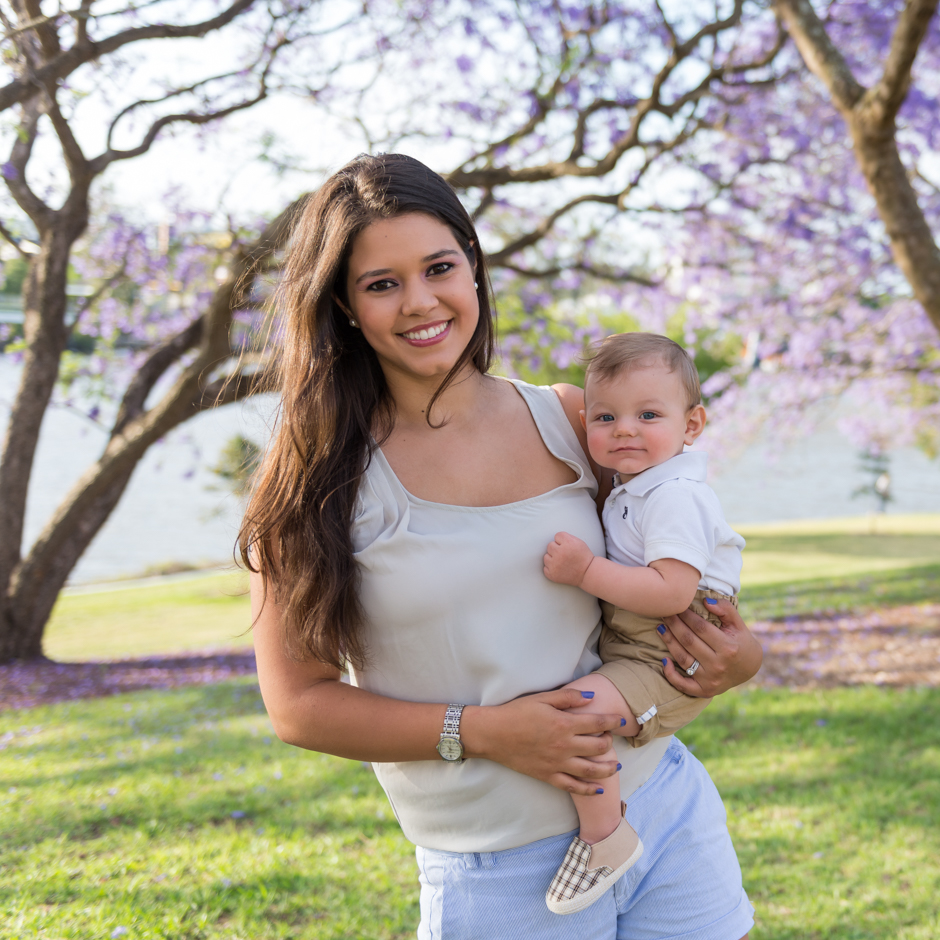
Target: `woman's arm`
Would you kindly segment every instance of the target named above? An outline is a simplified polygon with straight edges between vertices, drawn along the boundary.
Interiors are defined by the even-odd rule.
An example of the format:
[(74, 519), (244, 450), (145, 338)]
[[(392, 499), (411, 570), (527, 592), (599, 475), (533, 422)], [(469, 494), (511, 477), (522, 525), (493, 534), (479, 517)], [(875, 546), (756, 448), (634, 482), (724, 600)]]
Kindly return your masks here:
[[(669, 682), (679, 690), (696, 697), (710, 697), (724, 692), (741, 684), (756, 675), (762, 663), (762, 647), (744, 623), (734, 605), (725, 600), (716, 600), (713, 606), (709, 599), (709, 604), (723, 624), (719, 627), (688, 610), (678, 615), (663, 619), (667, 628), (663, 638), (674, 660), (666, 660), (665, 675)], [(686, 676), (685, 671), (696, 659), (700, 664), (692, 677)]]
[[(433, 704), (410, 702), (380, 696), (342, 682), (338, 670), (316, 662), (296, 662), (285, 653), (281, 612), (270, 589), (264, 604), (264, 578), (259, 574), (251, 574), (251, 589), (254, 639), (261, 692), (276, 734), (286, 743), (347, 758), (371, 761), (441, 760), (435, 748), (440, 739), (447, 703)], [(590, 780), (599, 780), (616, 773), (616, 762), (594, 762), (610, 748), (610, 731), (621, 727), (623, 720), (619, 715), (587, 715), (576, 710), (585, 701), (577, 690), (560, 690), (526, 696), (500, 706), (469, 706), (464, 709), (460, 733), (467, 757), (489, 759), (573, 793), (590, 795), (598, 788)]]

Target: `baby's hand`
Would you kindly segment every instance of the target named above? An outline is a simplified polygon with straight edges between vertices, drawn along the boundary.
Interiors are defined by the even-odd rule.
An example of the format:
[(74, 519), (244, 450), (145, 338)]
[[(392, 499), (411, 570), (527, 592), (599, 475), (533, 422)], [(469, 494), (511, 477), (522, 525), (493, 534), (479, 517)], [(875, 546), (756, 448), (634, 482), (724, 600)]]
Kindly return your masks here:
[(595, 556), (584, 541), (566, 532), (559, 532), (548, 546), (543, 561), (543, 571), (546, 577), (554, 582), (573, 585), (579, 588), (587, 570)]

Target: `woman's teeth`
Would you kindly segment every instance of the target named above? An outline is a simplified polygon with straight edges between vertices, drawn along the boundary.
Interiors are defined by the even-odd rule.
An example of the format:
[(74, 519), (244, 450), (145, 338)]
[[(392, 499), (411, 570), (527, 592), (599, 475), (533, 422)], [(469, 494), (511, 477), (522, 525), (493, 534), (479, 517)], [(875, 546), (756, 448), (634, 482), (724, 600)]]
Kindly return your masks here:
[(449, 321), (427, 329), (416, 330), (402, 334), (405, 338), (412, 340), (426, 340), (440, 335), (449, 325)]

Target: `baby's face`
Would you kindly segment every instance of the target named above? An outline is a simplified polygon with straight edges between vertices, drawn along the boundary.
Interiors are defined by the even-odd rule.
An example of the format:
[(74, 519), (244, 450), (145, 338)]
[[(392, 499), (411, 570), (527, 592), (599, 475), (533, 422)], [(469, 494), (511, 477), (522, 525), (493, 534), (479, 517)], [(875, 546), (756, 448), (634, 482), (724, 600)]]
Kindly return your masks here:
[(705, 414), (701, 404), (689, 410), (686, 393), (677, 372), (671, 372), (663, 365), (650, 365), (626, 369), (609, 381), (589, 378), (585, 391), (585, 409), (582, 413), (590, 454), (600, 466), (617, 471), (623, 477), (631, 476), (662, 463), (683, 451), (683, 445), (692, 443), (704, 427)]

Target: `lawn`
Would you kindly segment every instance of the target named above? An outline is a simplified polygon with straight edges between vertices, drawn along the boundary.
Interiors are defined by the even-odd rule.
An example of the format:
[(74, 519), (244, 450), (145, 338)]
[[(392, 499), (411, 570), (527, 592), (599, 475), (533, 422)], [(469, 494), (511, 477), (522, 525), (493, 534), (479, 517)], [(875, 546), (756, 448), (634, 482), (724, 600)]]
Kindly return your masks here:
[[(368, 766), (290, 748), (273, 737), (253, 680), (138, 694), (0, 714), (0, 938), (64, 940), (115, 937), (185, 940), (241, 940), (411, 937), (418, 919), (416, 877), (411, 847), (404, 841)], [(934, 940), (940, 933), (940, 689), (860, 689), (799, 693), (745, 689), (720, 698), (682, 736), (707, 766), (723, 795), (749, 893), (759, 912), (755, 940)]]
[[(271, 731), (253, 678), (220, 684), (0, 712), (0, 940), (127, 937), (190, 940), (245, 940), (412, 937), (418, 919), (413, 849), (404, 841), (369, 766), (283, 746)], [(724, 798), (749, 893), (758, 910), (754, 940), (937, 940), (940, 929), (940, 689), (863, 687), (799, 693), (745, 688), (721, 697), (682, 736), (706, 764)], [(742, 611), (750, 618), (940, 600), (940, 516), (888, 517), (868, 519), (742, 527), (747, 540)], [(250, 643), (244, 574), (233, 573), (66, 595), (59, 599), (48, 634), (47, 652), (55, 658), (81, 660)]]
[(198, 649), (246, 646), (251, 644), (249, 603), (246, 574), (239, 570), (167, 579), (144, 585), (109, 585), (105, 590), (96, 590), (93, 586), (59, 596), (45, 636), (45, 652), (51, 658), (62, 661), (126, 657)]
[(272, 733), (254, 680), (155, 693), (144, 693), (0, 714), (0, 837), (0, 938), (164, 938), (176, 940), (338, 937), (389, 938), (413, 935), (417, 912), (412, 850), (405, 842), (370, 769), (360, 764), (283, 746)]
[(744, 562), (743, 582), (746, 587), (802, 581), (808, 578), (844, 578), (862, 575), (874, 575), (940, 564), (940, 514), (904, 515), (820, 520), (804, 520), (782, 524), (739, 527), (748, 544), (743, 554)]
[(747, 542), (742, 575), (741, 610), (746, 619), (754, 620), (821, 612), (862, 611), (878, 607), (940, 600), (940, 514), (917, 515), (879, 516), (823, 520), (803, 520), (782, 524), (739, 527)]
[[(741, 526), (748, 543), (745, 551), (741, 611), (750, 620), (829, 610), (862, 610), (883, 605), (940, 600), (940, 514), (804, 521), (770, 526)], [(251, 641), (247, 578), (243, 572), (230, 571), (140, 586), (128, 586), (63, 594), (56, 605), (45, 637), (46, 653), (53, 659), (68, 661), (135, 656), (195, 649), (248, 645)]]

